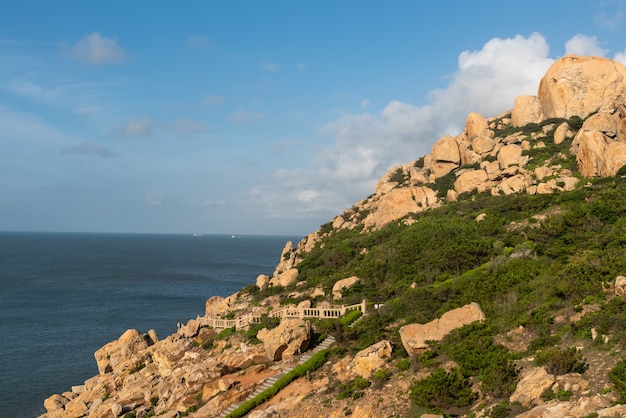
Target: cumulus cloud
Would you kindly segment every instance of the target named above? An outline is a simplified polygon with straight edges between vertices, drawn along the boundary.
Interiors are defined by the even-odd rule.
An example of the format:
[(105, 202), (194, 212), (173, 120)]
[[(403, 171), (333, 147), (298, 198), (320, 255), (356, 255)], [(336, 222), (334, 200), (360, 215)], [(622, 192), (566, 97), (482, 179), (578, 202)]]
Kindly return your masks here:
[(255, 112), (247, 111), (243, 109), (237, 109), (236, 111), (230, 114), (229, 119), (231, 123), (238, 125), (243, 125), (259, 121), (263, 119), (264, 114), (260, 112)]
[(614, 56), (614, 60), (619, 62), (626, 66), (626, 50), (624, 50), (624, 51), (616, 53)]
[(71, 49), (71, 54), (76, 60), (93, 65), (106, 64), (119, 64), (128, 59), (129, 57), (125, 50), (117, 44), (117, 39), (104, 37), (99, 32), (95, 32), (86, 36), (75, 44)]
[(101, 144), (93, 142), (82, 142), (82, 143), (66, 148), (62, 150), (62, 154), (74, 155), (93, 155), (104, 158), (114, 158), (119, 157), (118, 153), (110, 150)]
[(595, 56), (605, 56), (608, 52), (608, 50), (601, 47), (598, 40), (595, 36), (587, 36), (583, 34), (577, 34), (565, 43), (565, 50), (566, 54), (571, 54)]
[(457, 68), (449, 77), (448, 86), (430, 92), (427, 104), (419, 106), (393, 99), (379, 112), (366, 111), (358, 114), (347, 113), (321, 127), (319, 133), (328, 139), (327, 145), (311, 150), (315, 157), (311, 167), (294, 170), (282, 170), (268, 175), (260, 185), (251, 190), (251, 197), (259, 206), (265, 208), (268, 216), (305, 218), (322, 214), (335, 215), (359, 200), (372, 193), (379, 178), (394, 165), (408, 163), (428, 153), (436, 140), (446, 134), (458, 135), (463, 129), (467, 115), (471, 112), (478, 112), (487, 117), (497, 115), (512, 108), (516, 96), (536, 94), (540, 79), (554, 61), (548, 57), (549, 47), (543, 35), (534, 33), (526, 37), (519, 35), (508, 39), (495, 38), (490, 40), (478, 51), (464, 51), (459, 54)]

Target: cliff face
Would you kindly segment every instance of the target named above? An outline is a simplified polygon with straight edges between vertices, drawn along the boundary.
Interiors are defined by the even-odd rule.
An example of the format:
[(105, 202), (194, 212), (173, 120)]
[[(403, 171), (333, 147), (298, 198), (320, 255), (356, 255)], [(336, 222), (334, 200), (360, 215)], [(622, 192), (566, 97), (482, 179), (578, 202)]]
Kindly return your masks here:
[[(273, 276), (259, 276), (257, 283), (227, 298), (210, 297), (204, 316), (189, 321), (176, 333), (161, 340), (151, 331), (144, 335), (132, 329), (94, 353), (100, 374), (67, 392), (46, 399), (46, 418), (86, 416), (95, 417), (145, 417), (154, 415), (208, 417), (220, 416), (230, 406), (245, 400), (265, 379), (289, 370), (314, 343), (314, 331), (306, 317), (317, 308), (329, 313), (351, 287), (363, 286), (364, 280), (351, 276), (325, 287), (317, 278), (299, 276), (299, 265), (330, 236), (345, 231), (366, 235), (393, 223), (407, 227), (419, 221), (417, 215), (453, 202), (470, 202), (479, 193), (496, 197), (523, 194), (532, 196), (549, 195), (586, 188), (587, 178), (615, 176), (626, 163), (626, 67), (605, 58), (568, 56), (556, 61), (541, 81), (537, 96), (517, 97), (512, 110), (488, 119), (476, 113), (469, 114), (462, 134), (438, 139), (429, 154), (413, 162), (393, 168), (380, 179), (373, 195), (360, 201), (296, 245), (287, 242)], [(481, 313), (473, 317), (460, 308), (427, 323), (406, 325), (396, 336), (395, 344), (385, 339), (355, 353), (339, 349), (331, 361), (315, 375), (294, 382), (249, 416), (261, 417), (382, 416), (417, 416), (429, 408), (418, 409), (408, 396), (414, 396), (412, 382), (431, 376), (427, 357), (420, 357), (432, 344), (464, 325), (486, 320), (481, 308), (475, 302), (463, 308)], [(532, 359), (523, 358), (517, 363), (512, 395), (506, 397), (510, 415), (529, 417), (572, 416), (626, 416), (626, 407), (610, 405), (618, 399), (610, 390), (606, 374), (619, 360), (613, 353), (597, 359), (594, 372), (561, 374), (532, 365)], [(520, 355), (529, 349), (532, 332), (519, 324), (496, 338), (498, 344)], [(486, 394), (485, 383), (473, 383), (470, 394), (473, 416), (487, 416), (497, 408), (493, 394)], [(414, 361), (423, 361), (422, 367), (389, 376), (391, 359), (401, 344)], [(600, 310), (598, 304), (584, 302), (561, 318), (575, 325), (586, 314)], [(508, 259), (533, 258), (531, 246), (526, 244), (506, 252)], [(347, 333), (335, 319), (326, 319), (324, 331)], [(449, 379), (460, 366), (450, 359), (441, 365)], [(233, 317), (257, 322), (245, 327), (218, 321)], [(616, 298), (623, 297), (623, 279), (614, 281)], [(537, 215), (532, 221), (539, 225), (558, 210)], [(501, 300), (508, 306), (519, 296), (510, 292)], [(377, 315), (384, 305), (369, 306), (365, 314)], [(509, 224), (507, 232), (513, 235), (525, 225)], [(446, 286), (437, 283), (433, 290), (441, 293)], [(566, 401), (557, 395), (568, 392), (571, 399)], [(354, 252), (363, 256), (371, 246)], [(489, 268), (497, 268), (497, 258), (492, 260)], [(615, 297), (608, 284), (605, 294)], [(340, 317), (348, 311), (336, 308)]]

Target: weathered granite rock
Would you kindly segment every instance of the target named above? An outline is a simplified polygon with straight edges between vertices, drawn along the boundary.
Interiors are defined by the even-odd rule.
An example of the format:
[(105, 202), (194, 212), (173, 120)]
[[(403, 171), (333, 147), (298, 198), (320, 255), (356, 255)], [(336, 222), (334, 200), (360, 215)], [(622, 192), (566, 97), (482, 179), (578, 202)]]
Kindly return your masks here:
[(584, 118), (606, 105), (619, 102), (626, 96), (626, 68), (621, 64), (608, 58), (567, 55), (554, 62), (541, 80), (538, 91), (538, 96), (544, 112), (545, 118), (569, 118), (575, 115)]
[(267, 275), (261, 274), (259, 276), (258, 274), (256, 281), (256, 286), (261, 290), (265, 290), (263, 289), (267, 288), (270, 283), (271, 277)]
[(467, 192), (475, 191), (482, 192), (490, 189), (492, 184), (486, 171), (482, 169), (472, 170), (463, 172), (456, 180), (454, 184), (454, 190), (460, 194)]
[(617, 276), (615, 280), (614, 289), (615, 294), (619, 296), (625, 296), (626, 294), (626, 277), (624, 276)]
[(270, 330), (264, 329), (257, 334), (257, 338), (263, 341), (266, 355), (269, 360), (273, 361), (277, 361), (291, 358), (295, 355), (303, 353), (308, 347), (310, 343), (312, 334), (312, 329), (309, 321), (305, 321), (297, 318), (289, 318), (282, 320), (278, 327)]
[(353, 276), (337, 281), (332, 288), (333, 300), (337, 300), (342, 298), (342, 290), (350, 288), (360, 280), (357, 276)]
[(511, 114), (511, 124), (516, 127), (524, 126), (530, 123), (540, 123), (544, 118), (544, 112), (540, 101), (537, 96), (518, 96), (514, 102), (514, 108)]
[(296, 282), (299, 276), (299, 272), (297, 268), (292, 268), (283, 272), (278, 275), (273, 277), (270, 281), (270, 285), (274, 286), (278, 286), (287, 287), (292, 284)]
[(70, 400), (58, 394), (53, 394), (53, 395), (44, 400), (44, 407), (48, 412), (52, 412), (60, 409), (64, 409), (64, 407)]
[(405, 349), (412, 357), (423, 352), (429, 348), (427, 341), (439, 341), (446, 335), (455, 329), (476, 321), (484, 321), (486, 318), (480, 307), (477, 303), (473, 302), (462, 307), (447, 312), (437, 319), (425, 324), (411, 324), (401, 327), (399, 331), (402, 342)]
[(276, 276), (283, 272), (293, 268), (295, 264), (296, 254), (294, 250), (292, 241), (287, 241), (282, 251), (281, 252), (281, 256), (280, 260), (275, 269), (273, 276)]
[(547, 372), (544, 367), (536, 367), (528, 370), (522, 375), (513, 394), (510, 397), (510, 402), (519, 402), (524, 406), (530, 406), (537, 403), (540, 399), (542, 393), (549, 388), (555, 383), (555, 377)]
[(383, 340), (357, 353), (352, 362), (352, 371), (363, 378), (369, 379), (374, 372), (384, 366), (388, 358), (390, 358), (392, 353), (392, 346), (390, 342), (386, 340)]
[(96, 360), (99, 372), (101, 374), (116, 370), (117, 366), (132, 358), (133, 355), (148, 347), (148, 342), (136, 329), (129, 329), (118, 339), (107, 344), (95, 352), (94, 356)]

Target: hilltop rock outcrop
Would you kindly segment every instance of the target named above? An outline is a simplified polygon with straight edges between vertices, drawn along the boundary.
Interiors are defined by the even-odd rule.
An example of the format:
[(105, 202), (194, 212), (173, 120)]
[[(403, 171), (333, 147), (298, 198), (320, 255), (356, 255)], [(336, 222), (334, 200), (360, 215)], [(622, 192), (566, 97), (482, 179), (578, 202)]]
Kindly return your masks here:
[(583, 119), (595, 112), (602, 112), (607, 107), (613, 107), (615, 103), (623, 103), (626, 96), (626, 68), (618, 62), (606, 58), (571, 55), (566, 55), (552, 65), (541, 80), (538, 91), (538, 96), (545, 118), (563, 118), (568, 119), (573, 116), (577, 116)]

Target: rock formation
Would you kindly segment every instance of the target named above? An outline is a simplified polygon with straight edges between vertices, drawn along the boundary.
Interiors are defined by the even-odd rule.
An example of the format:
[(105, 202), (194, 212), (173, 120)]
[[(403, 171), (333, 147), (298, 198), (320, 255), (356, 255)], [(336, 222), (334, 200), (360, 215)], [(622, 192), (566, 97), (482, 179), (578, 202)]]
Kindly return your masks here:
[(437, 319), (425, 324), (410, 324), (400, 328), (400, 336), (405, 350), (412, 356), (420, 354), (429, 349), (428, 341), (440, 341), (442, 338), (453, 330), (476, 321), (485, 321), (485, 316), (479, 305), (474, 302), (465, 306), (447, 312)]

